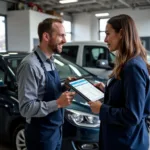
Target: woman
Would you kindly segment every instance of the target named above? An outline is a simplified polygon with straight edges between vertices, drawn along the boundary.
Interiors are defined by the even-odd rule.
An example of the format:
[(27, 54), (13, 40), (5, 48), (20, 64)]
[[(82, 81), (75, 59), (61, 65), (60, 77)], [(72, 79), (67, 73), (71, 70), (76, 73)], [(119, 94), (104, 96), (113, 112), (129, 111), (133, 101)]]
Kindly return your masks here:
[(137, 31), (135, 24), (133, 20), (129, 15), (122, 15), (114, 16), (108, 20), (106, 28), (106, 34), (105, 41), (108, 45), (110, 51), (112, 52), (116, 51), (116, 61), (115, 66), (109, 80), (108, 81), (106, 87), (102, 83), (96, 84), (97, 87), (105, 92), (104, 105), (99, 101), (93, 102), (89, 102), (89, 104), (93, 113), (98, 113), (101, 121), (100, 132), (100, 138), (99, 140), (100, 150), (148, 150), (149, 145), (148, 138), (148, 127), (145, 120), (148, 115), (150, 115), (150, 101), (147, 97), (150, 90), (150, 79), (149, 81), (150, 66), (147, 61), (146, 51), (142, 45), (139, 37)]

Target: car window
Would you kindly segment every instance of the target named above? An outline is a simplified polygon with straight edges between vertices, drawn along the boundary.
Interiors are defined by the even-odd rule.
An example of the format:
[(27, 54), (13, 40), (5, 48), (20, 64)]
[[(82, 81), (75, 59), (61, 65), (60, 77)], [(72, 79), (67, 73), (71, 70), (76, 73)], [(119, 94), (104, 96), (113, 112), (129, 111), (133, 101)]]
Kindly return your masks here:
[(113, 53), (109, 53), (108, 56), (108, 61), (114, 63), (115, 59), (115, 55)]
[(84, 46), (83, 59), (83, 66), (86, 67), (96, 67), (96, 61), (100, 59), (108, 60), (108, 49), (104, 47), (100, 46)]
[[(90, 75), (90, 73), (85, 70), (77, 65), (65, 59), (59, 55), (55, 54), (57, 55), (54, 55), (54, 61), (56, 66), (56, 70), (57, 69), (60, 76), (61, 81), (62, 80), (65, 79), (69, 76), (74, 76), (78, 77)], [(7, 57), (7, 61), (10, 67), (14, 72), (15, 74), (17, 69), (17, 68), (22, 60), (25, 56), (20, 56), (16, 57)]]
[(7, 89), (10, 90), (14, 90), (15, 86), (14, 88), (14, 84), (13, 84), (9, 74), (7, 73), (9, 72), (4, 69), (4, 66), (2, 66), (2, 62), (1, 61), (0, 70), (0, 79), (2, 83), (7, 85)]
[(92, 55), (94, 60), (97, 60), (100, 55), (102, 54), (103, 55), (105, 53), (104, 48), (93, 48), (92, 51)]
[(9, 64), (15, 73), (16, 73), (17, 68), (21, 62), (23, 58), (24, 57), (17, 57), (19, 58), (13, 57), (11, 58), (7, 58), (7, 60)]
[(63, 46), (62, 52), (61, 55), (62, 57), (66, 58), (66, 59), (71, 61), (72, 62), (76, 63), (76, 61), (78, 50), (78, 46)]

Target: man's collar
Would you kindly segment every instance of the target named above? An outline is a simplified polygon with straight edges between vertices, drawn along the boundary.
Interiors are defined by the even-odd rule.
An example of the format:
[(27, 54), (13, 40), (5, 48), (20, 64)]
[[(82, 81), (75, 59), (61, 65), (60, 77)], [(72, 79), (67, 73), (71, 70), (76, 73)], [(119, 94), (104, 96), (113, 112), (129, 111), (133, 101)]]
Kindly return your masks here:
[(53, 60), (52, 61), (54, 60), (53, 54), (51, 58), (50, 58), (47, 56), (45, 54), (40, 48), (39, 46), (38, 46), (34, 48), (34, 51), (36, 51), (43, 62), (46, 62), (47, 60), (49, 61)]

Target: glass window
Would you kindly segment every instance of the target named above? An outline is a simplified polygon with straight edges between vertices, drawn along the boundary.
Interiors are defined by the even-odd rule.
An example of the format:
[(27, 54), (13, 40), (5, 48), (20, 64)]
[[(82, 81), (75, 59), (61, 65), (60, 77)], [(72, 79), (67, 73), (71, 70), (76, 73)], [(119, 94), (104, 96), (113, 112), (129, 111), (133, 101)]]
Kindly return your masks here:
[(65, 30), (66, 34), (66, 38), (67, 42), (70, 42), (71, 40), (71, 22), (69, 21), (64, 21), (63, 23)]
[(10, 77), (7, 71), (6, 71), (2, 61), (0, 63), (1, 63), (0, 68), (0, 78), (1, 84), (6, 84), (7, 86), (8, 91), (9, 90), (13, 90), (14, 89), (14, 85), (13, 82), (12, 82)]
[(55, 56), (55, 57), (54, 61), (59, 74), (61, 79), (62, 80), (66, 79), (68, 76), (72, 76), (79, 77), (89, 75), (89, 73), (85, 70), (84, 70), (80, 67), (74, 64), (59, 56)]
[(6, 50), (6, 24), (5, 21), (6, 23), (6, 18), (4, 16), (0, 16), (0, 52), (5, 52)]
[(107, 22), (109, 19), (110, 18), (104, 18), (102, 19), (103, 18), (99, 19), (99, 40), (103, 42), (104, 42), (105, 36), (105, 30)]
[(100, 34), (100, 41), (103, 42), (104, 42), (106, 34), (104, 33), (106, 32), (101, 31)]
[(78, 50), (78, 46), (63, 46), (63, 49), (61, 55), (68, 60), (70, 60), (72, 62), (76, 63), (76, 61)]
[(15, 73), (16, 73), (17, 68), (21, 62), (22, 61), (22, 57), (20, 58), (21, 57), (17, 58), (10, 58), (7, 60), (9, 63), (9, 64)]
[(69, 42), (71, 41), (71, 33), (66, 33), (66, 41)]
[(108, 56), (108, 51), (105, 47), (93, 46), (86, 46), (84, 47), (83, 60), (83, 66), (86, 67), (96, 67), (96, 64), (97, 60), (102, 59), (108, 59), (107, 54)]

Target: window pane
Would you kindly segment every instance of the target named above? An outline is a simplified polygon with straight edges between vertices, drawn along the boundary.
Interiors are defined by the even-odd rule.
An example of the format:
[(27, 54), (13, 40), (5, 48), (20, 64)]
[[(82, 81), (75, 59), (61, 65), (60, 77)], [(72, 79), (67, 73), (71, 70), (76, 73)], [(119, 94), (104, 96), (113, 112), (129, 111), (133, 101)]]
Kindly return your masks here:
[(86, 46), (84, 47), (83, 60), (83, 66), (86, 67), (96, 67), (96, 63), (98, 59), (107, 59), (106, 52), (107, 54), (107, 51), (105, 47), (97, 46)]
[(71, 41), (71, 33), (66, 33), (66, 41), (69, 42)]
[(106, 25), (109, 18), (104, 18), (106, 19), (102, 19), (98, 20), (101, 22), (99, 22), (100, 26), (100, 28), (99, 26), (100, 31), (105, 31)]
[(78, 50), (78, 46), (63, 46), (63, 49), (61, 55), (68, 60), (70, 60), (72, 62), (76, 63), (76, 61)]
[(106, 36), (105, 32), (100, 32), (100, 41), (103, 42), (104, 42), (105, 36)]
[(6, 50), (6, 39), (5, 26), (5, 17), (4, 16), (0, 16), (0, 52), (5, 52)]
[(63, 24), (66, 32), (71, 32), (71, 22), (69, 21), (64, 21)]

